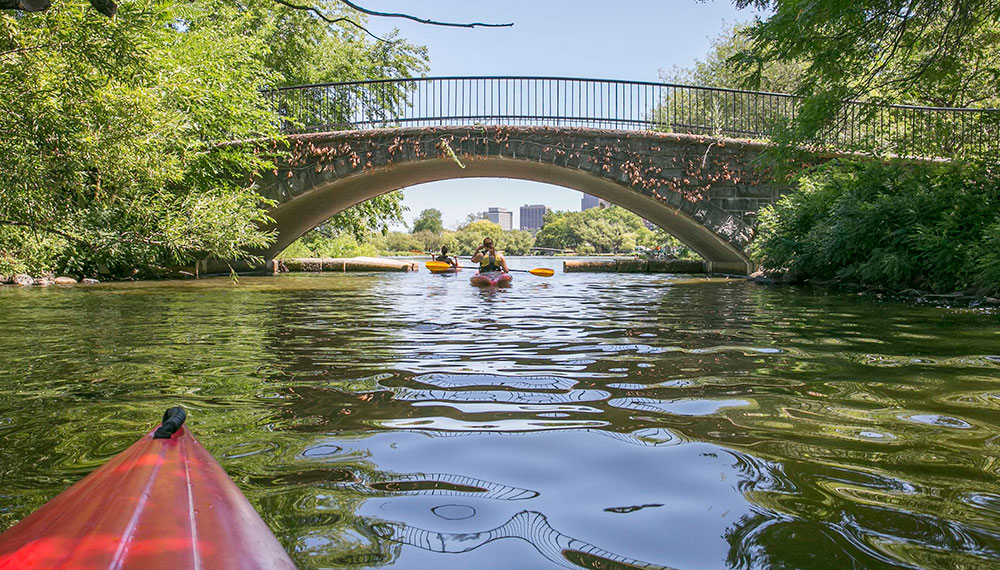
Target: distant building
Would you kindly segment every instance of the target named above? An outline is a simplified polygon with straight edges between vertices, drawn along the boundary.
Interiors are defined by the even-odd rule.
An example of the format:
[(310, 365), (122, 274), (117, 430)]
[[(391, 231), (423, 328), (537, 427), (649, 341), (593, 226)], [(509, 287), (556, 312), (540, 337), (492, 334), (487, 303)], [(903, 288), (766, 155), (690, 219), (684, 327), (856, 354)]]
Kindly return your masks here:
[(546, 205), (536, 204), (534, 205), (522, 205), (520, 208), (520, 230), (538, 230), (544, 225), (544, 215), (550, 211)]
[(511, 231), (513, 226), (512, 219), (512, 212), (504, 208), (490, 207), (487, 212), (483, 212), (483, 218), (499, 225), (503, 231)]
[(597, 207), (602, 208), (606, 208), (611, 204), (607, 201), (588, 194), (583, 194), (581, 201), (581, 211)]

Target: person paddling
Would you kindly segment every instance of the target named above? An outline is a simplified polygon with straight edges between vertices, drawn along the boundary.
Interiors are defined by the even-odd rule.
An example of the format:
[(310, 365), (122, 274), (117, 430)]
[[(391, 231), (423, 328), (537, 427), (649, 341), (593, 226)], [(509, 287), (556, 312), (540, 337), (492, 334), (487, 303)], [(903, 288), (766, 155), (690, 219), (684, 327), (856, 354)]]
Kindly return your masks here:
[(509, 269), (502, 254), (496, 251), (492, 238), (486, 237), (483, 242), (475, 251), (470, 261), (480, 264), (479, 273), (499, 272), (509, 273)]
[(457, 257), (448, 255), (448, 250), (447, 246), (442, 246), (440, 255), (432, 255), (432, 261), (442, 262), (450, 264), (454, 268), (458, 268), (458, 261)]

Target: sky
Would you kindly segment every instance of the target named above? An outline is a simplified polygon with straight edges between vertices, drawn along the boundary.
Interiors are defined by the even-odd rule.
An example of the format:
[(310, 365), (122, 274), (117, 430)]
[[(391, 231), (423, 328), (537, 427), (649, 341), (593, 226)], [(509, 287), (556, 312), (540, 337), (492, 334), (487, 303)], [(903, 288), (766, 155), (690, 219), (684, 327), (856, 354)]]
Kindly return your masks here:
[[(431, 65), (427, 76), (464, 75), (522, 75), (578, 77), (640, 81), (659, 81), (659, 71), (689, 66), (707, 54), (712, 40), (727, 26), (753, 19), (755, 12), (737, 10), (729, 0), (479, 0), (426, 0), (416, 3), (411, 0), (369, 0), (360, 4), (372, 10), (408, 13), (422, 18), (458, 22), (514, 23), (510, 28), (455, 28), (425, 25), (394, 18), (371, 18), (366, 27), (380, 36), (398, 27), (401, 36), (412, 43), (427, 46)], [(442, 212), (445, 226), (454, 228), (471, 213), (484, 211), (492, 205), (514, 211), (514, 228), (518, 227), (520, 205), (542, 203), (556, 210), (579, 210), (582, 193), (550, 185), (503, 179), (469, 179), (437, 182), (404, 189), (407, 222), (411, 222), (423, 209), (436, 208)]]

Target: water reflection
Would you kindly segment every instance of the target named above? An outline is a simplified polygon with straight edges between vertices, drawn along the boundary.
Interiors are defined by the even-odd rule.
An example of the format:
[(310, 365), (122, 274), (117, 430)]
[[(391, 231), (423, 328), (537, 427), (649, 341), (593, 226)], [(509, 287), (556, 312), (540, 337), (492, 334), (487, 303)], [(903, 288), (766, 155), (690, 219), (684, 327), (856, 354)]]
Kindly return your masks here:
[(420, 274), (311, 276), (130, 285), (58, 290), (0, 288), (0, 327), (18, 334), (0, 335), (0, 528), (5, 528), (136, 439), (169, 403), (188, 406), (192, 429), (243, 489), (299, 565), (305, 568), (337, 567), (454, 568), (809, 568), (988, 568), (1000, 562), (1000, 364), (996, 349), (1000, 320), (989, 312), (915, 307), (820, 292), (760, 288), (736, 281), (684, 280), (642, 275), (560, 275), (547, 282), (527, 276), (502, 292), (479, 291), (463, 281)]
[(386, 523), (377, 527), (376, 532), (385, 539), (438, 553), (458, 554), (468, 552), (494, 541), (510, 538), (516, 538), (528, 542), (546, 559), (562, 567), (616, 570), (641, 569), (667, 569), (665, 567), (630, 559), (568, 536), (551, 527), (543, 514), (531, 511), (522, 511), (500, 526), (489, 530), (471, 533), (444, 533), (393, 523)]

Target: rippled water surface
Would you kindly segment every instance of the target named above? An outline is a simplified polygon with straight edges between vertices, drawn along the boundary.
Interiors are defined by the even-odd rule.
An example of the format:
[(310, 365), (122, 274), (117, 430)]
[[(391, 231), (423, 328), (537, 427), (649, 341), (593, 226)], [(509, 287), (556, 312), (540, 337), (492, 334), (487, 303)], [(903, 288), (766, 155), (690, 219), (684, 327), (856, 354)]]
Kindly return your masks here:
[(70, 288), (0, 289), (0, 530), (7, 528), (152, 428), (164, 408), (178, 403), (188, 408), (190, 428), (230, 473), (301, 568), (516, 568), (1000, 568), (1000, 316), (984, 311), (913, 306), (821, 291), (761, 288), (744, 282), (643, 275), (559, 274), (548, 280), (520, 273), (509, 290), (476, 290), (465, 277), (418, 274), (310, 275), (111, 285)]

